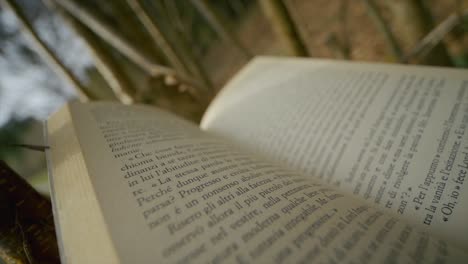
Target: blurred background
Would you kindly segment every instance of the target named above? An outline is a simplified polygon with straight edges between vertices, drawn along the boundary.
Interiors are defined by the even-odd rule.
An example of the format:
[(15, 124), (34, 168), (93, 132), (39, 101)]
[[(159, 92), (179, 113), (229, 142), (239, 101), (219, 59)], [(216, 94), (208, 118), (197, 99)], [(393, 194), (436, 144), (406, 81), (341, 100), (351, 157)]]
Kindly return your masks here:
[(47, 116), (69, 100), (91, 101), (96, 100), (112, 100), (127, 104), (142, 103), (164, 108), (194, 122), (198, 122), (211, 99), (234, 74), (253, 57), (259, 55), (293, 56), (461, 67), (468, 67), (468, 0), (237, 0), (121, 0), (105, 1), (83, 0), (0, 0), (0, 157), (42, 193), (48, 194), (46, 162), (43, 153), (12, 146), (16, 144), (43, 145), (43, 123)]

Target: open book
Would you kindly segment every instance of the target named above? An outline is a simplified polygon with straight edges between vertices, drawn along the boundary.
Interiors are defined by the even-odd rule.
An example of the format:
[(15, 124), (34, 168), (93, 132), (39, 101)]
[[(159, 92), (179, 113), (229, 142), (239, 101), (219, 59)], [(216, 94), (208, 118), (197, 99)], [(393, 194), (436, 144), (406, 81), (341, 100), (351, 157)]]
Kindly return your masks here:
[(50, 117), (47, 124), (53, 205), (63, 261), (73, 263), (324, 263), (413, 263), (467, 262), (468, 254), (468, 128), (468, 71), (455, 69), (342, 62), (328, 60), (273, 58), (254, 59), (224, 88), (208, 108), (200, 127), (164, 111), (145, 106), (130, 106), (101, 102), (85, 104), (71, 103)]

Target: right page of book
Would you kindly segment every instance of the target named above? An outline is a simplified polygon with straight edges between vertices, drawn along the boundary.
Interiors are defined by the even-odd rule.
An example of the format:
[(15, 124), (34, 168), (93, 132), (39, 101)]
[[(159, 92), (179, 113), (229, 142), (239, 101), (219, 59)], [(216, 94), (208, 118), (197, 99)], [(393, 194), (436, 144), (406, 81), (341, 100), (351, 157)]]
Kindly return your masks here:
[(429, 229), (431, 233), (451, 241), (464, 248), (468, 248), (468, 199), (466, 179), (468, 167), (468, 71), (444, 68), (361, 63), (338, 62), (329, 60), (270, 58), (257, 58), (247, 66), (224, 88), (209, 108), (202, 121), (202, 129), (224, 136), (249, 149), (301, 172), (338, 187), (342, 190), (360, 197), (412, 223)]

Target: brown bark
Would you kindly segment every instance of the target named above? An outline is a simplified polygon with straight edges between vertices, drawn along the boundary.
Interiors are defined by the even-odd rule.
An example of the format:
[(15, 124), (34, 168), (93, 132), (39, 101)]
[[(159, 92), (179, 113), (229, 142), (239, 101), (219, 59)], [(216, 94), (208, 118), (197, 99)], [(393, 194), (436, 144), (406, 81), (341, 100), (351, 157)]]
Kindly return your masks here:
[[(384, 1), (385, 5), (388, 9), (392, 18), (392, 22), (398, 30), (398, 35), (404, 45), (408, 47), (414, 47), (422, 38), (428, 34), (435, 25), (429, 10), (425, 5), (422, 0), (393, 0), (391, 1)], [(422, 61), (422, 63), (433, 65), (452, 65), (450, 57), (446, 48), (443, 43), (439, 43)]]
[(155, 43), (161, 50), (168, 60), (171, 65), (176, 69), (186, 74), (190, 74), (186, 68), (186, 67), (181, 59), (157, 26), (151, 19), (149, 15), (145, 10), (139, 0), (127, 0), (128, 5), (132, 8), (136, 16), (149, 34)]
[(236, 36), (230, 29), (227, 22), (223, 18), (216, 10), (216, 9), (211, 6), (208, 0), (191, 0), (192, 3), (203, 16), (213, 29), (223, 38), (238, 49), (243, 56), (247, 59), (250, 59), (252, 56), (248, 50), (244, 46)]
[(171, 0), (160, 2), (156, 2), (157, 6), (162, 9), (166, 10), (167, 18), (171, 23), (179, 25), (178, 31), (174, 26), (171, 31), (172, 35), (168, 36), (173, 40), (173, 44), (175, 48), (179, 52), (190, 72), (200, 80), (203, 85), (202, 96), (202, 102), (205, 106), (208, 103), (215, 92), (213, 85), (200, 60), (194, 53), (187, 36), (190, 35), (188, 28), (182, 21), (175, 1)]
[(396, 39), (388, 24), (384, 19), (380, 11), (377, 6), (373, 0), (362, 0), (367, 9), (368, 14), (373, 20), (375, 24), (384, 37), (387, 45), (392, 54), (397, 61), (403, 62), (403, 53), (401, 49), (399, 44)]
[(36, 191), (22, 178), (7, 166), (7, 164), (0, 160), (0, 256), (0, 260), (8, 261), (5, 263), (60, 263), (57, 243), (54, 226), (51, 203)]
[(260, 0), (261, 9), (265, 14), (272, 26), (277, 36), (287, 50), (291, 55), (298, 56), (309, 56), (309, 53), (306, 47), (304, 42), (301, 38), (296, 26), (285, 5), (282, 0)]
[[(440, 43), (446, 37), (452, 37), (452, 45), (458, 45), (460, 49), (464, 49), (460, 46), (462, 46), (457, 39), (454, 39), (453, 36), (450, 36), (450, 32), (458, 25), (462, 23), (468, 16), (468, 9), (464, 12), (457, 12), (450, 15), (443, 21), (438, 25), (431, 30), (418, 44), (413, 47), (406, 57), (410, 61), (419, 57), (424, 57)], [(461, 53), (463, 54), (463, 50)]]

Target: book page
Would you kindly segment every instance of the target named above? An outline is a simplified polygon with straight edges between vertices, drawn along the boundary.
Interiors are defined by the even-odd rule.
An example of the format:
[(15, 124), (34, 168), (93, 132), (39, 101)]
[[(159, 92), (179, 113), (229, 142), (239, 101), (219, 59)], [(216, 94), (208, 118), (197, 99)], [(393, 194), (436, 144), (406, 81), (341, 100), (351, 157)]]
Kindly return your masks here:
[(358, 196), (396, 216), (427, 229), (468, 249), (468, 197), (466, 179), (468, 168), (468, 75), (466, 70), (374, 64), (337, 62), (326, 60), (261, 58), (252, 63), (232, 81), (211, 105), (202, 122), (202, 129), (224, 136), (247, 148), (320, 181), (335, 186), (349, 194)]
[(100, 211), (99, 205), (92, 189), (92, 184), (86, 172), (86, 166), (75, 131), (68, 106), (64, 106), (61, 110), (53, 114), (47, 121), (47, 130), (45, 143), (50, 147), (46, 151), (48, 167), (52, 207), (61, 263), (118, 263), (118, 259), (106, 229), (104, 219)]
[(225, 141), (201, 131), (194, 125), (165, 112), (142, 106), (124, 106), (106, 103), (70, 104), (73, 121), (93, 187), (113, 244), (122, 263), (281, 263), (338, 262), (345, 261), (358, 263), (373, 262), (414, 262), (432, 260), (440, 262), (460, 260), (468, 256), (458, 249), (368, 205), (291, 171), (283, 169), (261, 158), (247, 153)]

